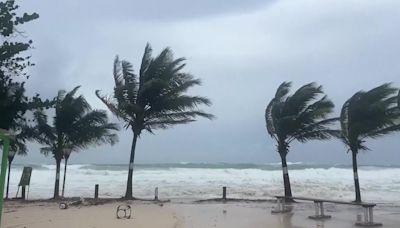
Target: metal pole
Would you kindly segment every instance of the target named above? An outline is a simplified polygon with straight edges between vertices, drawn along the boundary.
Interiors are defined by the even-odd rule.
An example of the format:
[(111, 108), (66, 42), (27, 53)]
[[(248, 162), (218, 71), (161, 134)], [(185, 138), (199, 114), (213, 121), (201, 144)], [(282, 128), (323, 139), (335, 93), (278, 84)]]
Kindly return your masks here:
[(370, 222), (369, 221), (368, 215), (369, 217), (368, 212), (368, 208), (367, 207), (363, 207), (364, 211), (364, 222), (366, 223)]
[(6, 197), (4, 198), (8, 199), (9, 197), (9, 186), (10, 178), (11, 164), (10, 159), (9, 162), (8, 169), (7, 180), (7, 184), (6, 193)]
[(95, 190), (94, 199), (97, 200), (98, 198), (99, 188), (99, 184), (95, 184)]
[(155, 190), (155, 198), (154, 198), (157, 202), (158, 200), (158, 187), (156, 187)]
[(319, 204), (320, 210), (320, 214), (323, 218), (324, 214), (324, 211), (323, 202), (320, 202), (320, 206)]
[(10, 144), (9, 137), (0, 132), (0, 139), (2, 140), (3, 144), (3, 150), (1, 166), (0, 183), (0, 227), (1, 225), (1, 220), (2, 222), (1, 216), (2, 218), (3, 202), (4, 190), (5, 180), (8, 162), (9, 144)]
[(315, 208), (315, 216), (318, 217), (319, 217), (320, 213), (319, 215), (320, 208), (319, 210), (319, 203), (318, 202), (314, 202)]

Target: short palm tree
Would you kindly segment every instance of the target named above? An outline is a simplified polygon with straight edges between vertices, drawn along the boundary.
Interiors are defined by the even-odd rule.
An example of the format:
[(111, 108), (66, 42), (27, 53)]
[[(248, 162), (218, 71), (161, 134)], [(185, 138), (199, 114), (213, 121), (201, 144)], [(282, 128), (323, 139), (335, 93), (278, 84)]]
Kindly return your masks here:
[(23, 134), (22, 132), (17, 135), (11, 138), (10, 139), (10, 150), (8, 156), (8, 173), (7, 180), (6, 193), (6, 197), (4, 198), (8, 199), (9, 197), (9, 186), (10, 178), (11, 166), (16, 154), (25, 156), (27, 153), (27, 148), (25, 142), (26, 139), (24, 133)]
[(368, 91), (362, 91), (358, 92), (345, 102), (342, 108), (340, 118), (341, 130), (339, 136), (348, 148), (352, 155), (356, 202), (361, 202), (361, 197), (357, 164), (357, 155), (360, 150), (369, 150), (365, 145), (365, 139), (370, 138), (374, 139), (396, 131), (400, 130), (399, 119), (400, 121), (400, 112), (396, 106), (397, 104), (397, 89), (393, 88), (390, 84), (384, 84)]
[(135, 153), (136, 141), (144, 129), (151, 133), (156, 129), (164, 129), (177, 124), (185, 124), (196, 120), (198, 116), (212, 119), (212, 115), (198, 109), (198, 105), (210, 105), (211, 103), (207, 98), (187, 95), (186, 91), (193, 86), (200, 85), (200, 80), (187, 73), (181, 72), (185, 65), (183, 62), (184, 58), (173, 59), (172, 51), (168, 48), (164, 49), (157, 57), (152, 57), (152, 48), (147, 43), (138, 76), (134, 73), (132, 65), (126, 61), (120, 61), (117, 56), (114, 62), (114, 68), (113, 75), (115, 83), (113, 96), (109, 97), (102, 96), (98, 90), (95, 94), (102, 100), (112, 113), (125, 122), (125, 128), (131, 128), (133, 133), (133, 137), (130, 157), (129, 162), (129, 168), (125, 198), (132, 199), (132, 182), (133, 168)]
[(289, 151), (290, 143), (296, 140), (303, 143), (312, 140), (330, 139), (332, 131), (327, 127), (339, 119), (326, 117), (333, 111), (334, 105), (326, 96), (318, 97), (323, 94), (322, 86), (318, 86), (314, 83), (307, 84), (298, 89), (293, 95), (288, 95), (291, 86), (291, 82), (284, 82), (278, 88), (274, 98), (271, 100), (266, 109), (265, 115), (267, 131), (272, 138), (276, 141), (277, 147), (277, 151), (281, 158), (284, 184), (285, 196), (290, 197), (292, 196), (291, 188), (287, 165), (286, 157)]
[(53, 121), (53, 125), (49, 125), (47, 121), (48, 118), (46, 113), (40, 110), (34, 112), (34, 119), (36, 124), (33, 128), (34, 136), (36, 141), (47, 146), (40, 149), (45, 155), (52, 154), (56, 162), (56, 175), (54, 193), (54, 198), (59, 198), (59, 188), (60, 164), (64, 156), (66, 150), (73, 151), (78, 151), (85, 149), (94, 144), (108, 143), (112, 145), (117, 141), (117, 135), (113, 132), (118, 129), (117, 125), (108, 122), (106, 111), (100, 110), (93, 110), (82, 95), (76, 97), (75, 95), (79, 86), (68, 93), (62, 90), (59, 91), (55, 102), (55, 115)]

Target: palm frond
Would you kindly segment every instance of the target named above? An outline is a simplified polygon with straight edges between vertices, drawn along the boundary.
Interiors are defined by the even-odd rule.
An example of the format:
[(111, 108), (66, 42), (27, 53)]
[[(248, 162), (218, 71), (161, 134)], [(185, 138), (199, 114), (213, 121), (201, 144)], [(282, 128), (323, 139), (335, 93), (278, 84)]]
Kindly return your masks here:
[[(318, 99), (319, 96), (323, 94), (322, 87), (312, 83), (307, 84), (301, 87), (292, 95), (288, 95), (291, 83), (284, 82), (280, 85), (275, 96), (268, 105), (265, 112), (266, 125), (268, 133), (282, 146), (283, 144), (288, 147), (292, 141), (297, 140), (300, 142), (305, 142), (311, 140), (316, 140), (327, 139), (333, 136), (337, 132), (329, 128), (329, 127), (339, 119), (337, 118), (326, 118), (332, 113), (334, 105), (325, 95)], [(281, 152), (286, 150), (282, 149)]]
[(56, 133), (54, 128), (47, 123), (47, 116), (43, 111), (39, 110), (34, 112), (34, 119), (37, 125), (33, 128), (32, 132), (33, 131), (32, 135), (36, 141), (42, 144), (51, 145), (52, 145), (52, 142), (56, 141), (57, 138)]
[(141, 64), (140, 71), (139, 79), (139, 83), (140, 85), (145, 81), (144, 76), (145, 78), (145, 73), (149, 67), (150, 64), (152, 60), (151, 56), (152, 52), (152, 49), (149, 43), (147, 43), (145, 49)]
[(139, 80), (134, 73), (132, 64), (126, 61), (121, 62), (117, 61), (114, 62), (114, 77), (118, 79), (115, 84), (113, 98), (102, 96), (96, 90), (96, 94), (110, 110), (115, 115), (124, 121), (126, 127), (131, 127), (138, 134), (145, 129), (150, 132), (159, 128), (166, 128), (174, 125), (193, 121), (198, 117), (202, 117), (212, 119), (214, 116), (199, 109), (199, 105), (211, 105), (210, 99), (198, 96), (190, 96), (185, 94), (189, 88), (201, 84), (200, 80), (195, 78), (190, 74), (181, 72), (185, 66), (185, 58), (180, 58), (174, 59), (171, 49), (165, 48), (157, 57), (152, 57), (152, 51), (151, 46), (147, 43), (143, 56), (139, 73)]
[(275, 99), (280, 100), (285, 97), (286, 97), (290, 90), (292, 83), (290, 82), (283, 82), (278, 88), (275, 95)]
[(100, 90), (96, 90), (95, 93), (96, 95), (107, 107), (116, 117), (125, 121), (128, 122), (130, 121), (129, 115), (125, 113), (123, 109), (121, 109), (118, 107), (118, 103), (114, 103), (116, 102), (112, 100), (112, 98), (107, 97), (100, 94)]
[(86, 148), (92, 145), (98, 145), (105, 143), (114, 144), (117, 140), (117, 135), (113, 132), (119, 129), (116, 124), (108, 122), (106, 111), (100, 110), (92, 110), (85, 98), (81, 95), (75, 95), (80, 87), (76, 87), (68, 93), (61, 91), (58, 94), (58, 98), (56, 106), (54, 121), (52, 126), (47, 123), (47, 115), (41, 110), (34, 112), (34, 119), (36, 123), (29, 135), (33, 135), (34, 140), (47, 146), (41, 149), (41, 152), (47, 155), (51, 152), (56, 159), (62, 159), (64, 155), (62, 154), (63, 148), (70, 148), (76, 151), (80, 149)]
[(386, 83), (368, 91), (359, 91), (346, 101), (342, 108), (341, 115), (341, 125), (342, 135), (345, 139), (344, 141), (352, 148), (364, 149), (368, 148), (363, 145), (365, 138), (378, 138), (395, 131), (399, 131), (398, 125), (398, 121), (400, 118), (400, 111), (396, 109), (397, 103), (397, 88), (392, 87), (390, 83)]
[(400, 131), (400, 124), (396, 124), (398, 125), (393, 125), (389, 127), (384, 128), (373, 131), (370, 132), (365, 134), (361, 139), (368, 138), (372, 138), (374, 139), (380, 137), (396, 132)]
[(275, 125), (273, 116), (272, 111), (273, 108), (275, 103), (275, 98), (273, 98), (267, 106), (265, 113), (265, 117), (266, 123), (267, 132), (268, 132), (270, 136), (274, 136), (276, 133)]
[(324, 119), (320, 121), (306, 125), (302, 128), (299, 129), (288, 138), (289, 143), (290, 142), (295, 139), (301, 142), (305, 142), (309, 140), (318, 139), (328, 139), (332, 137), (338, 136), (338, 130), (336, 130), (330, 129), (330, 126), (337, 122), (340, 118), (327, 118), (329, 119)]
[(317, 86), (314, 82), (305, 85), (299, 88), (293, 95), (288, 97), (286, 101), (287, 105), (286, 104), (283, 112), (285, 112), (289, 115), (296, 115), (306, 109), (306, 108), (309, 104), (309, 102), (317, 98), (317, 96), (318, 96), (323, 93), (322, 88), (321, 86)]

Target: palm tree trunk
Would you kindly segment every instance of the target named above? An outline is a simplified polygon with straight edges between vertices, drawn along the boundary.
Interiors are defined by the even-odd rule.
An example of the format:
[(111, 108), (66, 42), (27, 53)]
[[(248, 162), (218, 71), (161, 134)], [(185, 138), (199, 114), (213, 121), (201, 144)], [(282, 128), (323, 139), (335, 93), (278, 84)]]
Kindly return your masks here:
[(63, 179), (62, 194), (62, 198), (64, 198), (64, 194), (65, 186), (66, 177), (67, 167), (68, 159), (69, 158), (65, 157), (65, 161), (64, 172)]
[(286, 159), (286, 155), (282, 154), (281, 153), (282, 168), (283, 174), (284, 186), (285, 196), (287, 197), (291, 197), (292, 195), (291, 186), (289, 176), (287, 165)]
[(60, 177), (60, 167), (61, 159), (56, 159), (56, 177), (55, 181), (54, 194), (53, 198), (56, 199), (60, 198), (59, 197), (59, 185), (60, 179), (59, 181)]
[(9, 159), (8, 173), (7, 182), (6, 193), (6, 197), (4, 198), (8, 199), (9, 195), (9, 187), (10, 179), (10, 175), (12, 160)]
[(135, 153), (136, 144), (138, 135), (135, 132), (134, 134), (131, 149), (131, 151), (129, 163), (129, 169), (127, 183), (127, 187), (125, 197), (127, 199), (133, 199), (132, 190), (132, 182), (133, 172), (133, 168)]
[(358, 174), (357, 159), (357, 149), (353, 149), (355, 150), (352, 150), (352, 155), (353, 171), (354, 175), (355, 193), (355, 198), (356, 196), (355, 202), (361, 202), (361, 196), (359, 182)]

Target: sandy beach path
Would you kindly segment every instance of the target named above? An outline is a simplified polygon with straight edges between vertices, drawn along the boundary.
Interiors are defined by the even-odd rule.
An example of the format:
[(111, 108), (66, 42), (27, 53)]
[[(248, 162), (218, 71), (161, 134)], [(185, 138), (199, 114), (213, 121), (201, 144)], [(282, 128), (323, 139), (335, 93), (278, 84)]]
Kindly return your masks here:
[(148, 227), (159, 228), (179, 227), (179, 220), (175, 214), (171, 209), (161, 207), (157, 205), (143, 204), (133, 204), (133, 218), (129, 219), (116, 219), (116, 207), (122, 203), (115, 203), (93, 206), (71, 207), (65, 210), (59, 209), (58, 203), (33, 203), (24, 205), (18, 204), (8, 205), (4, 211), (2, 227), (13, 228), (75, 228), (108, 228), (112, 227), (125, 228), (144, 228)]

